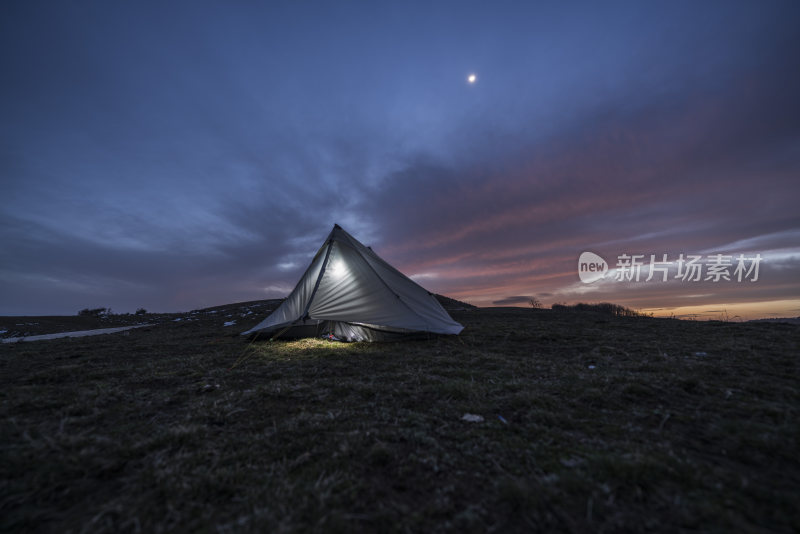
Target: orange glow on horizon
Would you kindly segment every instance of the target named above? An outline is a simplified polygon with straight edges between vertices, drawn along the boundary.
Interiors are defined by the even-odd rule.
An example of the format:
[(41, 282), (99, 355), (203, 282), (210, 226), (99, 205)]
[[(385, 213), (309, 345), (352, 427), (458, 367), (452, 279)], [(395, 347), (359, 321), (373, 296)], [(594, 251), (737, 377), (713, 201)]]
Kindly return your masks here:
[[(654, 306), (646, 307), (635, 306), (627, 304), (624, 299), (594, 299), (589, 298), (563, 302), (570, 305), (580, 302), (594, 303), (611, 301), (616, 304), (620, 304), (645, 314), (651, 314), (655, 317), (664, 318), (671, 317), (686, 320), (718, 320), (736, 322), (740, 322), (758, 319), (785, 318), (795, 318), (800, 316), (800, 300), (781, 300), (729, 303), (709, 303), (689, 306), (663, 307)], [(493, 301), (501, 299), (510, 295), (527, 295), (536, 296), (536, 292), (520, 290), (515, 292), (506, 288), (499, 291), (497, 287), (478, 292), (451, 292), (446, 296), (480, 307), (494, 307)], [(530, 307), (527, 303), (502, 305), (513, 307)], [(543, 302), (544, 308), (549, 308), (552, 302)]]

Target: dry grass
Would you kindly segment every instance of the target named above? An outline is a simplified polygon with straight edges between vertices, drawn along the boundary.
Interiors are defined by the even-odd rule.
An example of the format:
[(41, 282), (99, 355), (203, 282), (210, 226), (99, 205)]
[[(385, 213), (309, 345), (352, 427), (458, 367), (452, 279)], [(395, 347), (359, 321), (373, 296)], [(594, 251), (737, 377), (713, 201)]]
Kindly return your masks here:
[[(258, 319), (233, 306), (177, 323), (165, 316), (158, 325), (121, 334), (0, 346), (0, 473), (0, 529), (11, 531), (133, 532), (198, 531), (531, 531), (600, 532), (677, 530), (790, 532), (800, 530), (800, 468), (798, 460), (798, 327), (792, 325), (709, 323), (524, 309), (487, 309), (452, 313), (467, 327), (462, 336), (392, 344), (341, 344), (318, 340), (249, 342), (235, 335)], [(484, 416), (482, 424), (461, 421), (465, 412)], [(235, 327), (222, 327), (229, 315), (239, 321)]]

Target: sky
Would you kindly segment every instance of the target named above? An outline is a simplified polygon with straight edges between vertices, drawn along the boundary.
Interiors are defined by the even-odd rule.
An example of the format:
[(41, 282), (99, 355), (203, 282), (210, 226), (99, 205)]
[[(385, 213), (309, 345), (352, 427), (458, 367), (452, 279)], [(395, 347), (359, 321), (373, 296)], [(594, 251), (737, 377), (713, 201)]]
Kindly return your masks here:
[[(82, 308), (109, 307), (116, 311), (181, 311), (234, 302), (287, 296), (336, 222), (426, 289), (481, 306), (529, 306), (532, 297), (542, 303), (613, 302), (658, 315), (702, 319), (800, 316), (800, 8), (796, 1), (532, 2), (55, 2), (10, 0), (0, 7), (0, 315), (74, 314)], [(587, 284), (581, 280), (578, 260), (587, 251), (606, 261), (606, 277)], [(700, 280), (681, 276), (680, 258), (699, 257)], [(641, 256), (640, 280), (626, 265), (628, 256)], [(660, 270), (649, 271), (651, 260), (666, 261), (666, 282)]]

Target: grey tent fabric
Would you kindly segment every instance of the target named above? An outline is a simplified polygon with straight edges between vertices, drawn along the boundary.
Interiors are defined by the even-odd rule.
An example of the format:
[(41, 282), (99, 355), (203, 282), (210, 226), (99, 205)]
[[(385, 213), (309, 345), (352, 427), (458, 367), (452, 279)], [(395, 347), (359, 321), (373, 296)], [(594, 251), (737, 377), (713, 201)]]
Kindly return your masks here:
[(377, 341), (390, 340), (427, 333), (444, 334), (459, 334), (464, 327), (453, 320), (432, 294), (395, 269), (337, 225), (333, 229), (289, 297), (263, 321), (241, 335), (258, 333), (279, 335), (283, 337), (302, 337), (331, 334), (340, 339), (351, 341)]

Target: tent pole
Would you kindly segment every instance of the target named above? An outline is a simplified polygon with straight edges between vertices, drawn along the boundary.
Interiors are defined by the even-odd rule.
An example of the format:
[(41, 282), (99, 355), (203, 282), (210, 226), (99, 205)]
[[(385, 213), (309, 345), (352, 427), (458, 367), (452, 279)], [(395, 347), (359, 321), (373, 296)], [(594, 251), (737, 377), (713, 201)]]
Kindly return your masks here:
[(311, 304), (316, 293), (318, 289), (325, 271), (332, 247), (333, 242), (333, 238), (331, 237), (328, 242), (328, 246), (324, 260), (314, 287), (303, 312), (300, 319), (305, 320), (308, 316), (308, 312)]

